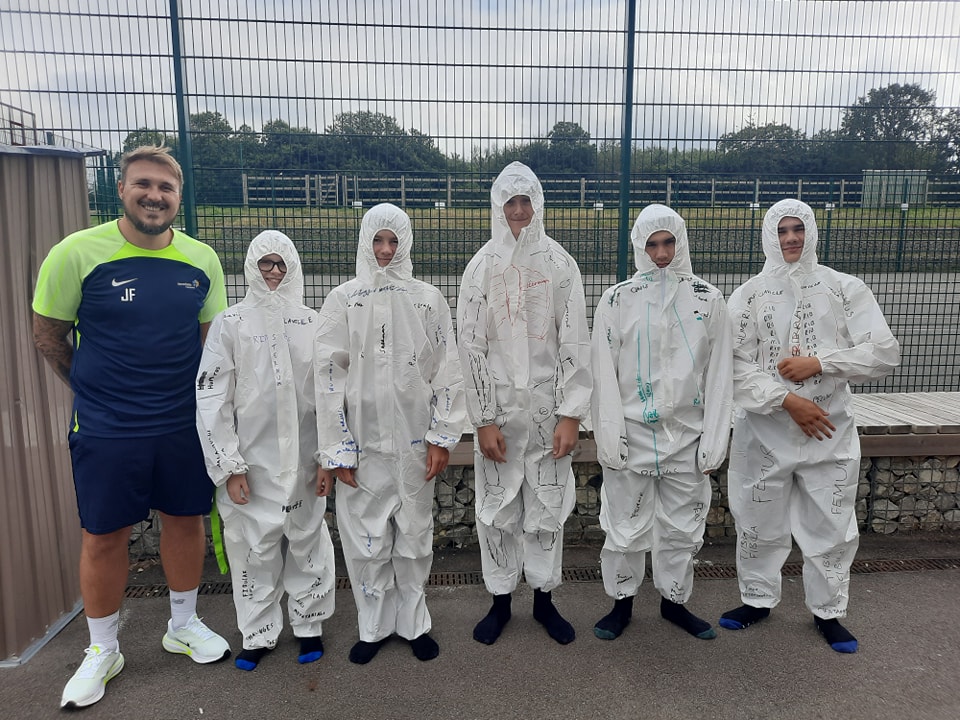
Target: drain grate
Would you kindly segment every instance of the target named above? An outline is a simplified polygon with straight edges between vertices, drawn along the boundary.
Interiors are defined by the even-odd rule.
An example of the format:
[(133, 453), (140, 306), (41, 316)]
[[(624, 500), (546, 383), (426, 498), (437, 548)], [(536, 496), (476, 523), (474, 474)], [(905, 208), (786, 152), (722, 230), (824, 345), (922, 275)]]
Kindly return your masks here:
[(199, 595), (213, 595), (232, 594), (232, 585), (230, 581), (218, 581), (216, 582), (209, 582), (201, 583), (199, 590)]
[(602, 581), (602, 576), (599, 568), (569, 568), (562, 571), (562, 577), (565, 582), (597, 582)]
[[(915, 559), (881, 560), (859, 560), (854, 562), (851, 570), (852, 574), (860, 574), (960, 569), (960, 558), (920, 558)], [(428, 586), (443, 587), (482, 585), (483, 580), (481, 571), (432, 572), (428, 580)], [(719, 565), (698, 563), (695, 568), (695, 577), (709, 579), (736, 579), (736, 567), (732, 565)], [(128, 585), (125, 592), (125, 598), (141, 598), (164, 597), (170, 593), (166, 584)], [(563, 570), (562, 577), (566, 583), (602, 582), (602, 576), (599, 568), (568, 568)], [(228, 581), (202, 582), (199, 589), (199, 595), (232, 595), (232, 584)], [(802, 562), (786, 563), (782, 570), (783, 577), (798, 577), (802, 575)], [(347, 590), (351, 587), (348, 577), (337, 577), (335, 587), (339, 590)], [(647, 566), (646, 575), (648, 580), (651, 576), (651, 570)]]
[(131, 585), (126, 588), (125, 598), (139, 598), (162, 597), (169, 595), (168, 585), (164, 584), (157, 584), (153, 585)]
[(428, 586), (447, 586), (470, 585), (476, 585), (483, 584), (482, 572), (478, 571), (471, 571), (469, 572), (445, 572), (431, 573), (428, 582)]
[(937, 570), (960, 569), (960, 559), (954, 558), (946, 559), (914, 559), (892, 560), (869, 560), (855, 561), (851, 571), (856, 574), (862, 574), (880, 572), (916, 571), (929, 570)]

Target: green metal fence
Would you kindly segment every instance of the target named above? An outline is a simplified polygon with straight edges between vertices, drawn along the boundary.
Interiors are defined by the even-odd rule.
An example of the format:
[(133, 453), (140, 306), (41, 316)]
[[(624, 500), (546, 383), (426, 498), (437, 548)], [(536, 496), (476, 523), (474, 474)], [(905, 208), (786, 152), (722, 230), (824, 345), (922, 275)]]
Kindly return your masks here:
[(873, 288), (904, 348), (904, 367), (868, 390), (960, 390), (960, 65), (960, 4), (949, 2), (734, 2), (730, 0), (669, 0), (579, 3), (560, 0), (460, 3), (442, 1), (296, 0), (271, 1), (143, 0), (133, 8), (103, 1), (51, 0), (41, 7), (23, 2), (0, 6), (0, 143), (25, 139), (103, 148), (107, 154), (89, 160), (92, 220), (117, 217), (116, 165), (122, 150), (150, 141), (173, 146), (187, 173), (183, 226), (218, 249), (230, 277), (232, 299), (241, 295), (240, 260), (250, 239), (263, 228), (281, 228), (297, 241), (308, 268), (307, 302), (318, 307), (331, 287), (352, 276), (360, 216), (377, 201), (400, 203), (414, 217), (416, 270), (455, 301), (460, 272), (489, 233), (489, 185), (503, 164), (519, 159), (537, 170), (546, 189), (549, 232), (573, 252), (583, 271), (589, 304), (634, 266), (626, 236), (641, 207), (655, 201), (673, 205), (689, 222), (694, 268), (728, 293), (763, 264), (758, 231), (764, 209), (783, 196), (801, 197), (815, 207), (821, 227), (820, 261), (864, 278)]

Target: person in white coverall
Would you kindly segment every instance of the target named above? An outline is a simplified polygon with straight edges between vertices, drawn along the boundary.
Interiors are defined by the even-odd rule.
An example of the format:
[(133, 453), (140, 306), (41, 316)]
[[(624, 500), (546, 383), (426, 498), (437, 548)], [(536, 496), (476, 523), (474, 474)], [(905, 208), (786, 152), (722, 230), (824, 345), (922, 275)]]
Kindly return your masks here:
[(449, 303), (438, 289), (413, 277), (411, 251), (413, 238), (409, 216), (393, 204), (379, 204), (362, 217), (355, 278), (333, 289), (322, 306), (316, 344), (319, 486), (326, 490), (333, 486), (334, 476), (341, 481), (336, 494), (338, 528), (358, 613), (359, 639), (348, 654), (352, 663), (367, 664), (393, 633), (409, 641), (415, 657), (424, 661), (436, 658), (440, 647), (430, 635), (431, 625), (424, 589), (432, 565), (433, 525), (432, 510), (436, 476), (448, 465), (449, 451), (459, 440), (466, 421), (462, 380)]
[(735, 414), (729, 473), (729, 498), (738, 533), (737, 567), (743, 605), (722, 615), (720, 626), (740, 630), (768, 616), (781, 599), (781, 568), (791, 550), (791, 532), (802, 552), (805, 599), (819, 631), (836, 652), (856, 652), (857, 640), (839, 622), (847, 613), (850, 568), (859, 543), (855, 505), (861, 452), (848, 383), (881, 379), (900, 364), (899, 346), (869, 288), (860, 280), (817, 263), (817, 227), (811, 207), (791, 198), (776, 203), (763, 217), (762, 240), (766, 261), (761, 273), (737, 288), (729, 302), (734, 340)]
[(574, 258), (544, 231), (544, 196), (539, 180), (527, 166), (515, 162), (505, 168), (492, 185), (492, 237), (470, 261), (464, 274), (457, 307), (458, 335), (467, 392), (467, 411), (475, 432), (476, 519), (486, 589), (494, 596), (492, 609), (474, 628), (474, 639), (488, 645), (496, 641), (511, 616), (510, 599), (522, 571), (534, 591), (534, 616), (557, 643), (573, 642), (576, 632), (553, 605), (551, 591), (561, 583), (563, 526), (575, 503), (571, 454), (577, 443), (581, 421), (589, 414), (592, 381), (589, 368), (589, 337), (581, 275)]
[(592, 409), (599, 464), (603, 467), (600, 522), (607, 536), (600, 556), (605, 592), (616, 601), (613, 610), (596, 624), (593, 632), (600, 639), (618, 638), (631, 619), (633, 600), (644, 577), (646, 552), (651, 552), (654, 585), (661, 595), (661, 615), (701, 640), (717, 636), (711, 625), (685, 608), (692, 592), (694, 558), (701, 546), (711, 494), (710, 476), (724, 461), (729, 440), (732, 399), (732, 343), (726, 306), (721, 291), (693, 274), (685, 223), (677, 213), (663, 205), (650, 205), (639, 214), (631, 235), (637, 272), (632, 278), (605, 290), (594, 315), (592, 351), (594, 386)]
[(197, 422), (209, 474), (217, 488), (217, 506), (224, 525), (224, 544), (231, 568), (234, 601), (244, 649), (234, 662), (239, 669), (253, 670), (266, 652), (274, 648), (282, 627), (281, 597), (286, 590), (289, 621), (300, 644), (299, 663), (316, 661), (322, 654), (321, 623), (334, 612), (335, 567), (333, 546), (324, 518), (326, 500), (316, 494), (316, 434), (313, 358), (317, 313), (303, 304), (303, 274), (298, 254), (290, 238), (278, 231), (265, 231), (251, 241), (243, 268), (248, 286), (244, 299), (215, 318), (206, 339), (197, 382)]

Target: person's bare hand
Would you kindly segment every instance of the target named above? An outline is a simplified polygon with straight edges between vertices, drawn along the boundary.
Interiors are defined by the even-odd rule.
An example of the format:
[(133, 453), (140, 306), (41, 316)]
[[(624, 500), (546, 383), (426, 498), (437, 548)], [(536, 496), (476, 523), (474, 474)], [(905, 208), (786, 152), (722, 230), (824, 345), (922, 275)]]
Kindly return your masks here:
[(506, 462), (506, 442), (498, 426), (492, 424), (477, 428), (477, 441), (482, 455), (486, 458), (494, 461), (500, 463)]
[(232, 474), (227, 480), (226, 484), (227, 492), (232, 502), (238, 505), (244, 505), (248, 503), (250, 495), (250, 491), (245, 474)]
[(576, 446), (579, 438), (579, 420), (568, 417), (561, 417), (556, 427), (553, 438), (553, 458), (558, 459), (571, 453)]
[(818, 358), (814, 356), (806, 357), (792, 357), (781, 360), (777, 366), (778, 371), (785, 379), (797, 382), (801, 382), (822, 372), (822, 367)]
[(425, 481), (429, 482), (447, 467), (449, 460), (449, 450), (428, 443), (426, 467), (426, 476)]
[(336, 477), (339, 481), (353, 488), (359, 488), (355, 477), (356, 469), (354, 468), (339, 467), (333, 470)]
[(836, 427), (828, 419), (828, 413), (811, 401), (803, 398), (791, 392), (787, 396), (782, 405), (794, 421), (804, 432), (807, 436), (821, 440), (832, 437), (831, 431), (835, 431)]
[(332, 471), (319, 467), (318, 466), (317, 471), (316, 496), (321, 497), (328, 497), (333, 488), (335, 483), (335, 477)]

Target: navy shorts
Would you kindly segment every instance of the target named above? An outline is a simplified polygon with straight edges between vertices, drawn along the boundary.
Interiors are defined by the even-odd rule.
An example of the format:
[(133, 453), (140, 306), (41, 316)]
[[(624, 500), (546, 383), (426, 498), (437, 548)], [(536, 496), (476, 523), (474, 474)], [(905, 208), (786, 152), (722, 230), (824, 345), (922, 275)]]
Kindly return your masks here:
[(211, 511), (214, 486), (206, 472), (201, 444), (195, 427), (173, 433), (154, 437), (132, 438), (103, 438), (70, 432), (69, 443), (81, 526), (91, 534), (106, 534), (135, 524), (148, 518), (151, 508), (175, 516), (205, 515)]

